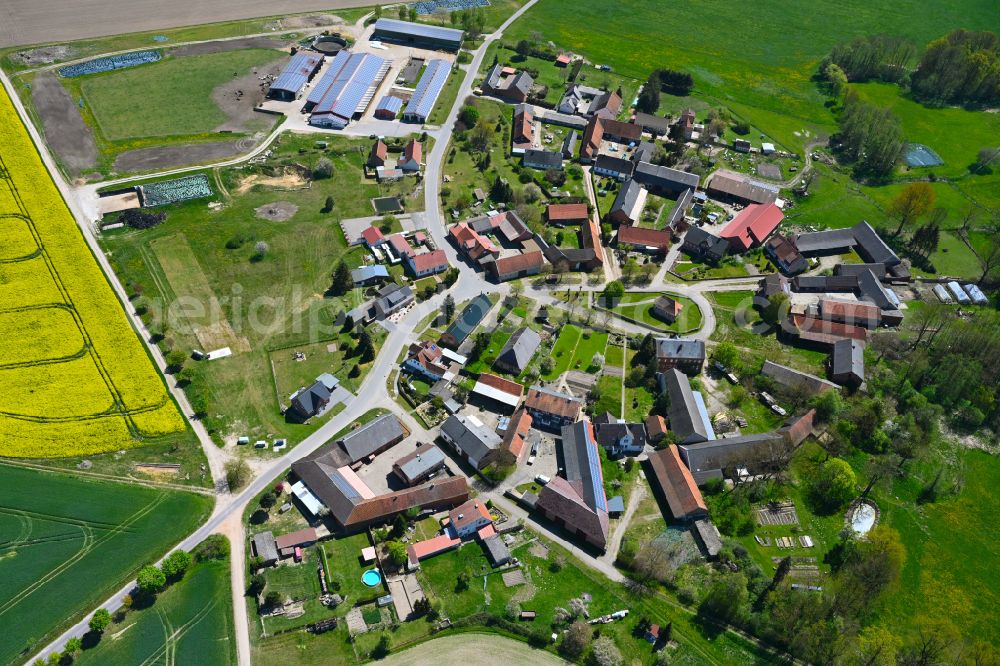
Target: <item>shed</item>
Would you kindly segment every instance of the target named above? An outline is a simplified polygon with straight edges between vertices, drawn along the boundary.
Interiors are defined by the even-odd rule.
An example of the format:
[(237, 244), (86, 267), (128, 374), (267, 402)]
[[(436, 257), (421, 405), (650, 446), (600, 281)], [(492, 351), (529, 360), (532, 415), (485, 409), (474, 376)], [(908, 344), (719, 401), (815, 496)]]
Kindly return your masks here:
[(252, 546), (254, 554), (262, 560), (267, 565), (272, 564), (278, 560), (278, 551), (273, 533), (269, 531), (265, 531), (254, 535), (252, 538)]

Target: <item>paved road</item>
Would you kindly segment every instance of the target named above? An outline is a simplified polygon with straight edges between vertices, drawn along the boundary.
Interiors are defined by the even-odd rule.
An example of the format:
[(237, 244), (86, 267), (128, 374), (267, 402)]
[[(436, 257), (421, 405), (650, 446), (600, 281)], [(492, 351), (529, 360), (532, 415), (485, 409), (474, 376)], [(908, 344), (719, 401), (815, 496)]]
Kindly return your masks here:
[[(416, 326), (428, 315), (441, 307), (445, 295), (440, 294), (411, 309), (398, 323), (387, 325), (389, 333), (372, 368), (354, 397), (346, 402), (344, 411), (332, 418), (285, 455), (267, 462), (253, 481), (236, 495), (221, 489), (214, 512), (208, 521), (175, 548), (189, 550), (212, 533), (221, 532), (231, 536), (234, 550), (243, 549), (241, 522), (233, 525), (250, 501), (278, 478), (294, 461), (310, 454), (352, 423), (361, 413), (374, 408), (383, 408), (399, 413), (399, 408), (386, 391), (387, 380), (402, 349), (413, 339)], [(440, 206), (441, 169), (462, 102), (468, 96), (488, 46), (501, 35), (504, 29), (538, 1), (531, 0), (509, 18), (498, 31), (486, 37), (475, 53), (472, 63), (464, 68), (465, 76), (455, 103), (442, 127), (431, 132), (436, 140), (425, 166), (425, 217), (428, 221), (428, 231), (440, 248), (444, 249), (452, 265), (460, 269), (460, 279), (449, 291), (458, 303), (482, 293), (508, 294), (509, 285), (494, 285), (460, 259), (446, 237), (444, 218)], [(6, 76), (0, 73), (0, 77), (25, 121), (54, 179), (67, 201), (108, 278), (125, 303), (125, 292), (98, 245), (90, 223), (96, 216), (96, 187), (92, 185), (74, 189), (60, 176), (52, 158), (13, 91)], [(746, 289), (753, 281), (733, 280), (691, 285), (660, 284), (637, 287), (637, 291), (676, 291), (694, 300), (703, 311), (703, 327), (697, 336), (707, 338), (716, 325), (710, 304), (702, 292), (720, 289)], [(612, 580), (623, 581), (622, 574), (609, 563), (600, 561), (569, 542), (550, 534), (552, 538)], [(223, 166), (241, 163), (263, 152), (281, 131), (306, 131), (293, 119), (286, 121), (250, 154), (212, 166)], [(70, 637), (83, 635), (87, 629), (89, 616), (66, 631), (34, 658), (44, 658), (54, 651), (60, 651)], [(217, 448), (195, 421), (194, 426), (213, 467), (213, 478), (225, 476), (215, 466), (221, 464)], [(237, 632), (239, 664), (249, 666), (249, 639), (246, 630)], [(112, 612), (121, 606), (122, 597), (135, 585), (133, 580), (100, 605)], [(233, 592), (238, 595), (245, 587), (242, 566), (234, 558)], [(496, 499), (513, 514), (535, 522), (525, 512), (502, 498)], [(358, 124), (344, 134), (365, 135), (374, 127)], [(246, 623), (245, 605), (236, 603), (236, 623)], [(182, 392), (172, 387), (175, 396), (186, 411), (192, 412)], [(176, 174), (207, 168), (203, 166), (171, 170), (160, 175)], [(162, 370), (165, 362), (157, 348), (151, 345), (152, 354)], [(544, 302), (557, 303), (544, 289), (535, 294)], [(409, 426), (426, 434), (409, 416), (403, 416)], [(603, 285), (582, 286), (583, 291), (601, 291)], [(148, 340), (148, 334), (134, 315), (133, 322)], [(640, 327), (621, 322), (623, 328), (646, 332)], [(101, 183), (105, 186), (130, 179)]]

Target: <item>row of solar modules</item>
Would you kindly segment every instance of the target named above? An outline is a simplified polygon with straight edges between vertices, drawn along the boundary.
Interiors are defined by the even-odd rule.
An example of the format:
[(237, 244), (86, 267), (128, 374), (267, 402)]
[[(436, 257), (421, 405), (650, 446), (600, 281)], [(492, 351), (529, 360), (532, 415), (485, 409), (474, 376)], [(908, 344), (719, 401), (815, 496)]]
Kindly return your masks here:
[(489, 0), (424, 0), (413, 5), (418, 15), (428, 15), (433, 14), (436, 10), (441, 9), (452, 11), (490, 6)]
[(281, 73), (270, 86), (270, 91), (286, 91), (292, 96), (297, 95), (313, 75), (322, 63), (324, 57), (317, 53), (301, 51), (291, 57), (289, 62)]
[(150, 207), (164, 205), (212, 196), (213, 192), (205, 174), (198, 174), (179, 178), (142, 185), (138, 187), (141, 202), (144, 207)]
[(355, 114), (365, 109), (390, 67), (390, 62), (374, 54), (352, 53), (341, 51), (332, 61), (327, 71), (309, 95), (307, 101), (311, 111), (310, 124), (341, 129), (347, 125)]
[(103, 72), (132, 67), (157, 61), (161, 59), (161, 52), (154, 50), (147, 51), (133, 52), (98, 58), (84, 62), (60, 68), (58, 72), (62, 77), (70, 78)]
[(450, 63), (444, 60), (436, 59), (428, 62), (426, 67), (404, 112), (403, 121), (424, 123), (431, 112), (447, 80), (451, 67)]
[(944, 284), (939, 284), (934, 287), (934, 291), (938, 298), (944, 303), (951, 303), (953, 300), (963, 304), (971, 302), (980, 305), (984, 305), (988, 304), (988, 299), (978, 286), (973, 284), (960, 285), (957, 281), (952, 281), (947, 283), (947, 289)]

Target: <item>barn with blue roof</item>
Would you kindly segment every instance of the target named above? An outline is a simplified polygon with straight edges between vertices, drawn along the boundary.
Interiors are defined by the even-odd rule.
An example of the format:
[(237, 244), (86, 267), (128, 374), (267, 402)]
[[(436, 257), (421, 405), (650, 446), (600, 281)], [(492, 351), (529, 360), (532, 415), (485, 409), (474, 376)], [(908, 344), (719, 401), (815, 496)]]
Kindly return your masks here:
[(385, 77), (391, 64), (388, 60), (372, 54), (352, 53), (341, 51), (334, 59), (321, 79), (307, 99), (307, 106), (311, 112), (309, 123), (314, 126), (342, 129), (367, 108)]
[(301, 51), (294, 54), (282, 72), (272, 83), (268, 92), (269, 97), (284, 101), (293, 101), (302, 89), (315, 75), (322, 65), (324, 58), (320, 53)]
[(460, 49), (463, 39), (463, 31), (454, 29), (386, 18), (379, 18), (374, 24), (374, 29), (370, 39), (374, 41), (383, 41), (413, 47), (437, 50), (456, 51)]
[(401, 98), (390, 95), (385, 95), (379, 101), (374, 112), (375, 118), (383, 120), (394, 120), (403, 108), (404, 102)]
[(436, 59), (428, 62), (427, 66), (416, 87), (414, 93), (403, 112), (403, 122), (425, 123), (430, 115), (439, 96), (447, 80), (452, 65), (444, 60)]

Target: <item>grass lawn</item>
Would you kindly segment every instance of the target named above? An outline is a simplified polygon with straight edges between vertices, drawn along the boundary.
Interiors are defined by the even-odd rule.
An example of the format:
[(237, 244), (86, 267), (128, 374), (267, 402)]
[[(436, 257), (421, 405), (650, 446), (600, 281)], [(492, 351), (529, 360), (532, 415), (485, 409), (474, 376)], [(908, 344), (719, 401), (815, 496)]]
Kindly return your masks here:
[[(209, 350), (228, 345), (235, 353), (229, 358), (203, 363), (189, 362), (193, 377), (187, 395), (204, 403), (206, 426), (218, 442), (236, 434), (262, 438), (285, 437), (293, 445), (317, 426), (288, 423), (280, 413), (271, 360), (284, 360), (285, 349), (304, 347), (308, 361), (296, 363), (289, 374), (278, 373), (281, 395), (316, 377), (316, 370), (333, 371), (349, 389), (362, 382), (367, 364), (358, 378), (347, 377), (355, 359), (341, 359), (349, 341), (334, 323), (337, 314), (362, 304), (364, 293), (357, 289), (340, 298), (325, 297), (335, 265), (343, 259), (352, 269), (363, 262), (363, 249), (347, 249), (339, 219), (371, 215), (370, 198), (386, 193), (375, 182), (363, 179), (361, 168), (368, 142), (330, 137), (328, 150), (317, 149), (311, 136), (284, 135), (270, 161), (275, 168), (298, 163), (310, 166), (323, 156), (334, 162), (334, 179), (313, 181), (310, 188), (281, 192), (258, 185), (245, 189), (246, 170), (226, 169), (211, 175), (221, 209), (210, 210), (205, 199), (163, 207), (168, 219), (159, 226), (143, 231), (126, 230), (102, 234), (101, 242), (121, 280), (149, 306), (149, 327), (165, 334), (160, 347)], [(290, 220), (278, 223), (257, 217), (255, 208), (283, 201), (298, 208)], [(269, 248), (264, 260), (252, 261), (255, 244), (263, 240)], [(320, 212), (328, 195), (336, 200), (332, 213)], [(338, 353), (326, 353), (326, 341), (337, 339)], [(377, 347), (381, 342), (377, 326), (370, 330)], [(191, 309), (177, 304), (180, 298), (196, 304)], [(407, 208), (415, 208), (418, 201), (407, 199)]]
[(621, 416), (622, 410), (622, 377), (615, 376), (607, 374), (602, 374), (598, 381), (596, 386), (600, 393), (600, 397), (594, 408), (594, 414), (597, 415), (609, 412), (617, 418)]
[[(700, 309), (691, 299), (674, 294), (640, 293), (626, 293), (620, 304), (613, 308), (614, 312), (638, 321), (649, 326), (665, 331), (687, 333), (696, 331), (701, 327), (702, 317)], [(683, 307), (676, 319), (671, 325), (652, 314), (653, 302), (661, 295), (668, 295), (681, 303)]]
[[(809, 348), (783, 344), (777, 340), (774, 334), (758, 335), (751, 332), (746, 324), (757, 319), (756, 312), (748, 307), (744, 313), (743, 309), (718, 305), (715, 309), (718, 325), (709, 340), (716, 342), (729, 342), (761, 363), (764, 358), (807, 372), (820, 375), (824, 374), (824, 363), (829, 354), (823, 351)], [(725, 298), (728, 306), (745, 302), (749, 305), (752, 299), (752, 292), (748, 291), (725, 292)], [(712, 294), (717, 300), (721, 294)]]
[(569, 369), (593, 373), (599, 370), (601, 366), (593, 366), (591, 363), (595, 354), (604, 355), (609, 337), (607, 333), (594, 331), (585, 328), (582, 333), (571, 363)]
[(571, 324), (563, 327), (560, 332), (552, 351), (553, 366), (551, 372), (542, 375), (543, 379), (547, 381), (553, 380), (569, 369), (577, 346), (581, 336), (581, 329)]
[(65, 628), (133, 577), (138, 568), (158, 558), (166, 549), (186, 536), (209, 515), (213, 501), (207, 496), (79, 478), (4, 465), (0, 467), (0, 534), (4, 535), (0, 551), (0, 616), (4, 619), (5, 637), (0, 643), (0, 664), (17, 663), (47, 643), (59, 629)]
[(456, 67), (452, 69), (444, 86), (428, 119), (427, 125), (440, 125), (444, 123), (453, 106), (466, 74), (466, 72)]
[[(610, 64), (618, 74), (644, 79), (653, 68), (668, 66), (693, 73), (696, 96), (727, 105), (757, 127), (767, 128), (776, 141), (791, 149), (801, 148), (816, 132), (832, 132), (834, 122), (812, 77), (818, 63), (836, 43), (872, 33), (872, 25), (893, 25), (893, 33), (913, 39), (921, 47), (959, 25), (971, 30), (996, 30), (996, 23), (987, 0), (964, 0), (927, 12), (925, 5), (915, 0), (875, 5), (858, 0), (809, 6), (775, 2), (747, 16), (744, 5), (733, 0), (725, 0), (712, 7), (713, 20), (703, 25), (702, 6), (675, 4), (666, 7), (655, 0), (631, 0), (612, 6), (593, 0), (576, 3), (570, 13), (559, 0), (543, 0), (514, 23), (504, 37), (511, 42), (539, 33), (561, 47), (586, 55), (592, 62)], [(760, 40), (752, 44), (732, 37), (731, 26), (739, 23), (741, 34), (767, 34), (778, 24), (796, 26), (777, 40)], [(691, 30), (691, 25), (701, 25), (703, 29)]]
[(626, 402), (625, 417), (628, 422), (640, 422), (645, 420), (649, 415), (655, 400), (655, 395), (651, 393), (644, 387), (640, 386), (635, 388), (626, 388)]
[(616, 345), (609, 345), (606, 350), (605, 357), (605, 364), (608, 366), (613, 366), (624, 367), (624, 351), (623, 347)]
[(492, 333), (490, 339), (490, 343), (480, 356), (480, 357), (466, 366), (468, 372), (477, 374), (485, 372), (492, 372), (491, 367), (505, 345), (513, 334), (499, 328)]
[(235, 645), (233, 635), (233, 613), (228, 562), (206, 561), (194, 564), (185, 577), (158, 595), (153, 606), (130, 612), (121, 625), (112, 624), (96, 647), (85, 650), (73, 661), (78, 664), (140, 663), (155, 662), (165, 658), (169, 662), (227, 665), (235, 662)]
[(79, 84), (86, 105), (92, 113), (103, 136), (112, 141), (155, 136), (159, 137), (208, 133), (226, 121), (226, 116), (212, 99), (213, 89), (232, 79), (234, 71), (243, 75), (277, 60), (288, 58), (286, 54), (270, 49), (249, 49), (220, 53), (166, 59), (148, 65), (89, 76), (81, 79)]

